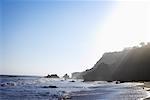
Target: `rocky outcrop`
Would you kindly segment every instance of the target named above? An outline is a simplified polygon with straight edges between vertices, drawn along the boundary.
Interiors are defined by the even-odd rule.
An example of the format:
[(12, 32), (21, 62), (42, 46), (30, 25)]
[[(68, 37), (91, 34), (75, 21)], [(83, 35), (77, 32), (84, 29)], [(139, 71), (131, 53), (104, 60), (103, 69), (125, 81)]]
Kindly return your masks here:
[(58, 78), (60, 77), (56, 74), (50, 74), (52, 75), (47, 74), (49, 75), (45, 76), (45, 78)]
[(102, 57), (94, 66), (94, 67), (84, 72), (85, 74), (84, 73), (83, 77), (85, 81), (98, 80), (105, 81), (109, 81), (113, 80), (112, 77), (112, 76), (114, 72), (118, 67), (119, 65), (123, 60), (128, 53), (128, 50), (125, 50), (121, 52), (114, 52), (104, 53)]
[(104, 81), (111, 81), (115, 80), (126, 81), (147, 81), (149, 80), (150, 82), (149, 72), (150, 74), (150, 44), (146, 44), (148, 45), (142, 45), (142, 47), (135, 47), (125, 50), (119, 52), (115, 52), (105, 53), (102, 57), (94, 66), (94, 67), (81, 73), (82, 76), (85, 81), (93, 81), (97, 80)]
[(90, 81), (103, 80), (110, 80), (111, 71), (108, 64), (102, 63), (101, 62), (99, 66), (102, 66), (100, 67), (96, 67), (98, 68), (91, 69), (88, 71), (86, 73), (83, 77), (85, 81)]
[(72, 72), (71, 78), (74, 79), (83, 79), (82, 74), (82, 72), (74, 72), (73, 74)]
[(70, 78), (68, 74), (65, 74), (63, 77), (65, 80)]
[(116, 69), (120, 63), (117, 62), (122, 62), (123, 58), (127, 55), (128, 51), (129, 50), (125, 50), (121, 52), (112, 52), (104, 53), (101, 59), (95, 64), (93, 68), (89, 69), (85, 70), (87, 71), (80, 72), (76, 72), (72, 73), (72, 78), (79, 79), (83, 79), (87, 81), (94, 80), (111, 80), (112, 72), (116, 70)]
[(133, 48), (124, 59), (122, 63), (120, 64), (118, 68), (115, 72), (113, 76), (113, 79), (124, 81), (150, 81), (150, 45), (145, 45), (140, 48)]

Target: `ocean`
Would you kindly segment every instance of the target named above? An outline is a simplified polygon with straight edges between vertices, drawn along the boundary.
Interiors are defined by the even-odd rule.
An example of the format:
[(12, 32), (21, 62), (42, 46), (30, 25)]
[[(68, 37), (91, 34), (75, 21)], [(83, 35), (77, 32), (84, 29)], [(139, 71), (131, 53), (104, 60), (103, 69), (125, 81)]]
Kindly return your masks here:
[(142, 88), (137, 85), (141, 84), (143, 83), (123, 83), (117, 84), (114, 82), (94, 81), (96, 82), (84, 82), (81, 80), (70, 79), (66, 80), (60, 79), (56, 79), (46, 78), (34, 76), (9, 76), (1, 75), (0, 78), (0, 100), (67, 100), (65, 99), (74, 100), (141, 100), (149, 96), (149, 93)]

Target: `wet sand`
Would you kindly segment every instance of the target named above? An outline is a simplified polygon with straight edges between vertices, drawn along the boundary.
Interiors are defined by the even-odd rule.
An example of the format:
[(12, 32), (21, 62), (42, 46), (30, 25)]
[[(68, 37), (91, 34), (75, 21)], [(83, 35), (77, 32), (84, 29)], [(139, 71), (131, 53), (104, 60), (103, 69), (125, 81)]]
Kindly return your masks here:
[[(150, 82), (144, 82), (143, 88), (150, 93)], [(150, 100), (150, 97), (147, 98), (143, 100)]]
[[(118, 84), (113, 86), (107, 87), (101, 88), (103, 87), (99, 87), (95, 89), (88, 91), (84, 91), (74, 92), (70, 94), (71, 100), (144, 100), (142, 99), (146, 100), (150, 100), (150, 99), (143, 99), (147, 97), (148, 97), (147, 94), (146, 90), (141, 87), (141, 86), (137, 85), (136, 86), (134, 85), (129, 84), (128, 86), (126, 83), (125, 83), (121, 84)], [(143, 86), (150, 86), (149, 83), (145, 83)]]
[(150, 82), (144, 82), (144, 86), (148, 88), (150, 88)]

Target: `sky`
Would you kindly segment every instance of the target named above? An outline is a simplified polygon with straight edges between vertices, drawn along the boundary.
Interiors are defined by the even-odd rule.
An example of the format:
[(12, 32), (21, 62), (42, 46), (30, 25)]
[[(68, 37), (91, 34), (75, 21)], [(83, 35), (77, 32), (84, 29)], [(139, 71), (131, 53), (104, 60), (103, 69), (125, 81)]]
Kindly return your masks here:
[(70, 74), (73, 72), (80, 72), (92, 67), (99, 60), (105, 51), (106, 52), (119, 51), (126, 47), (134, 46), (142, 42), (150, 42), (150, 2), (148, 1), (86, 1), (68, 1), (36, 0), (1, 0), (0, 7), (0, 48), (0, 74), (27, 75), (42, 75), (53, 74), (55, 73), (61, 76), (66, 73)]

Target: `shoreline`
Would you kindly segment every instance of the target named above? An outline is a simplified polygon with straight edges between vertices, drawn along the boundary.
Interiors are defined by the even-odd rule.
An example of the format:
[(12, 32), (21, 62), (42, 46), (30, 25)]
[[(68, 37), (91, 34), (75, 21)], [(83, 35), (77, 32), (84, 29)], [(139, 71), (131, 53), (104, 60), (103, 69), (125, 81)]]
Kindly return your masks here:
[[(82, 100), (90, 100), (94, 99), (92, 100), (100, 99), (105, 99), (105, 97), (103, 98), (103, 95), (107, 94), (109, 97), (108, 99), (115, 98), (113, 99), (117, 99), (112, 95), (116, 95), (115, 92), (115, 91), (114, 92), (114, 94), (111, 94), (111, 92), (109, 96), (109, 89), (107, 86), (108, 90), (107, 88), (104, 92), (103, 89), (100, 88), (96, 89), (93, 88), (93, 90), (87, 91), (80, 91), (69, 93), (70, 94), (66, 96), (68, 97), (72, 100), (79, 100), (77, 99)], [(149, 90), (150, 88), (150, 82), (146, 82), (142, 83), (143, 82), (137, 82), (137, 85), (134, 85), (133, 84), (133, 89), (134, 87), (134, 86), (137, 87), (141, 87), (142, 90), (142, 87), (145, 92), (149, 91), (148, 92), (149, 92), (148, 94), (147, 97), (144, 97), (139, 100), (150, 100), (150, 95), (149, 95), (150, 91)], [(135, 91), (135, 93), (131, 93), (134, 92), (133, 90), (132, 92), (128, 94), (129, 93), (121, 94), (121, 96), (125, 98), (127, 96), (126, 100), (127, 99), (131, 99), (130, 96), (134, 96), (135, 95), (136, 97), (136, 94), (138, 98), (138, 96), (140, 97), (137, 92), (137, 95)], [(127, 83), (118, 83), (120, 84), (116, 84), (116, 86), (113, 87), (119, 86), (117, 85), (123, 86), (125, 86), (126, 88), (126, 85), (122, 85)], [(114, 89), (115, 90), (116, 90), (118, 89), (116, 87), (116, 89), (114, 87)], [(118, 99), (121, 99), (121, 97), (118, 97)], [(121, 92), (123, 91), (118, 91)], [(139, 83), (141, 84), (138, 84)]]
[[(150, 82), (144, 82), (144, 85), (142, 85), (143, 89), (144, 89), (148, 92), (149, 92), (150, 95)], [(150, 96), (144, 99), (145, 100), (150, 100)]]

